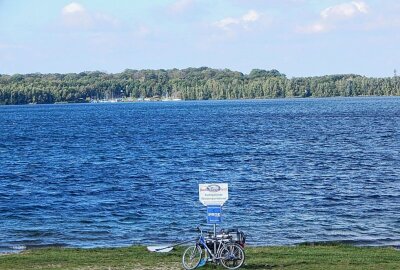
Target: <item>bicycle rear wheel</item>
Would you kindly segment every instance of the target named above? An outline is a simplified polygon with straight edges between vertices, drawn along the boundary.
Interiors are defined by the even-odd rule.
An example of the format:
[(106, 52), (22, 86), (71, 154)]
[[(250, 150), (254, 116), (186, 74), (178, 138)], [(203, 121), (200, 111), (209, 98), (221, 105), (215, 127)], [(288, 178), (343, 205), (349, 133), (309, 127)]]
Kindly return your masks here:
[(221, 250), (219, 256), (221, 258), (221, 262), (224, 267), (228, 269), (237, 269), (242, 266), (245, 260), (245, 254), (243, 248), (237, 244), (228, 244), (226, 245)]
[(187, 270), (192, 270), (196, 268), (200, 263), (202, 258), (202, 250), (200, 246), (196, 245), (195, 245), (187, 248), (184, 252), (182, 258), (182, 263), (183, 267)]

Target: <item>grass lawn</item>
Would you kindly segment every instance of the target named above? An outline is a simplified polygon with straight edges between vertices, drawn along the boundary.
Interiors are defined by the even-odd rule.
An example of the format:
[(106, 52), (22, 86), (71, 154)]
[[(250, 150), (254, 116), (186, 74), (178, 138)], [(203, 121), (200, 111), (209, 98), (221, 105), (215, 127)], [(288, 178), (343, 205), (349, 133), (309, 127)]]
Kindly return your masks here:
[[(380, 248), (358, 247), (346, 245), (317, 245), (313, 246), (302, 245), (290, 247), (285, 246), (279, 247), (246, 247), (246, 264), (240, 269), (298, 269), (311, 270), (315, 269), (334, 270), (352, 270), (356, 269), (363, 270), (375, 269), (379, 270), (400, 269), (400, 251), (393, 248)], [(182, 269), (181, 258), (184, 248), (180, 247), (169, 253), (149, 253), (144, 246), (132, 246), (134, 247), (122, 248), (82, 249), (64, 248), (52, 248), (28, 250), (19, 254), (0, 255), (0, 270), (16, 269), (20, 270), (27, 269), (102, 269), (106, 270), (117, 269)], [(225, 269), (221, 266), (209, 265), (198, 269)]]

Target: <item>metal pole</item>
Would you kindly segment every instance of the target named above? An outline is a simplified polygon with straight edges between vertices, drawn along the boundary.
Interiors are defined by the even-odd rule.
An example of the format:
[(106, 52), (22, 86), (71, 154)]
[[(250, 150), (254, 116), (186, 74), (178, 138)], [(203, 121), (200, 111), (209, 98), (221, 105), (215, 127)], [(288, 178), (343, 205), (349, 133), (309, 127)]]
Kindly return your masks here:
[(214, 254), (216, 254), (217, 247), (216, 238), (216, 225), (214, 222), (214, 240), (215, 238), (214, 243)]

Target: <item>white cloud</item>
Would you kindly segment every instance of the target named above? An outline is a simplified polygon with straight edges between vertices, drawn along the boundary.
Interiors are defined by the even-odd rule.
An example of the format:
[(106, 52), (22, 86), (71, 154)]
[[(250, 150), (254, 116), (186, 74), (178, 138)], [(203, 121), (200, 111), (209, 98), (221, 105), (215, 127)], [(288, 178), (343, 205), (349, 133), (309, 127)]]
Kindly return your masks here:
[(115, 18), (109, 15), (102, 13), (96, 12), (98, 13), (91, 12), (87, 10), (84, 6), (75, 2), (73, 2), (63, 7), (61, 12), (63, 24), (69, 28), (86, 29), (92, 29), (96, 28), (100, 29), (104, 29), (111, 26), (114, 27), (118, 25), (119, 21)]
[(84, 7), (77, 3), (73, 2), (67, 5), (62, 9), (62, 13), (65, 15), (73, 14), (78, 13), (84, 13), (85, 11)]
[(351, 3), (354, 3), (352, 4), (356, 6), (359, 11), (359, 12), (363, 13), (367, 13), (369, 12), (369, 8), (366, 3), (361, 1), (359, 1), (355, 2), (357, 1)]
[(361, 1), (353, 1), (345, 3), (333, 6), (323, 9), (320, 13), (320, 17), (318, 21), (312, 24), (298, 27), (296, 32), (309, 33), (320, 33), (327, 32), (336, 28), (341, 25), (339, 21), (349, 19), (361, 14), (365, 14), (369, 13), (369, 7), (365, 2)]
[(368, 7), (365, 2), (359, 1), (352, 1), (354, 2), (345, 3), (329, 7), (321, 11), (320, 16), (324, 19), (334, 19), (349, 18), (353, 17), (358, 14), (363, 13), (365, 14), (368, 13)]
[(222, 29), (225, 30), (229, 30), (229, 29), (231, 26), (240, 24), (240, 20), (234, 18), (229, 17), (222, 19), (214, 23), (217, 27)]
[(260, 14), (253, 10), (248, 11), (246, 14), (245, 13), (242, 17), (242, 21), (247, 22), (253, 22), (257, 21), (260, 17)]
[(245, 29), (248, 29), (250, 24), (254, 23), (260, 20), (261, 14), (254, 10), (250, 10), (247, 12), (239, 17), (227, 17), (215, 22), (214, 23), (215, 26), (223, 30), (228, 31), (233, 31), (233, 27), (238, 26), (239, 26)]
[(93, 26), (93, 20), (90, 15), (83, 6), (75, 2), (73, 2), (63, 7), (62, 12), (62, 20), (64, 25), (71, 28), (89, 28)]

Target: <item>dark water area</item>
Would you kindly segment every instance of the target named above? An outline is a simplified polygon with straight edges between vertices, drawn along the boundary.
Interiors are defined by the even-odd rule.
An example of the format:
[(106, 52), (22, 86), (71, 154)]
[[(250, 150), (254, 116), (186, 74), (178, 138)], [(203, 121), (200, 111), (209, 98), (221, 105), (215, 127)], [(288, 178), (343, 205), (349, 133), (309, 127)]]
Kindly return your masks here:
[(198, 183), (225, 182), (229, 184), (229, 199), (223, 207), (223, 228), (238, 227), (248, 234), (247, 243), (254, 245), (283, 245), (317, 241), (342, 241), (363, 245), (400, 245), (400, 98), (335, 98), (331, 99), (302, 99), (178, 102), (146, 102), (110, 104), (75, 104), (20, 106), (0, 106), (0, 252), (44, 246), (105, 247), (139, 244), (171, 243), (193, 237), (192, 229), (206, 222), (206, 209), (198, 200)]

